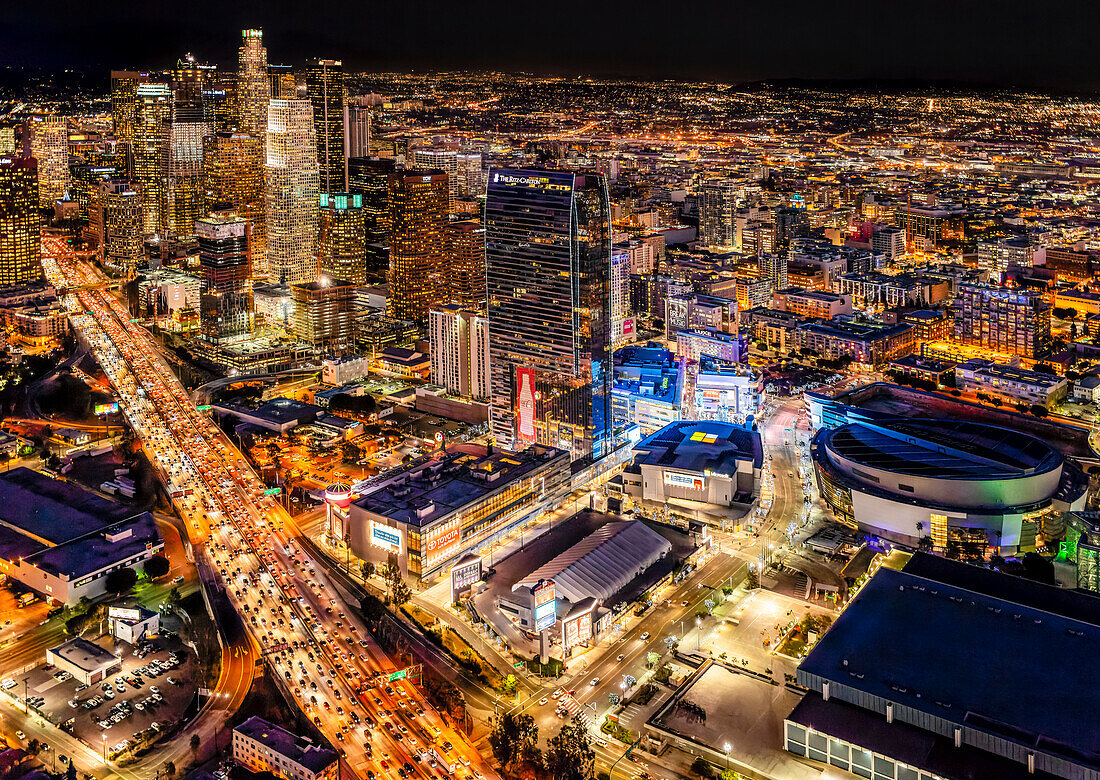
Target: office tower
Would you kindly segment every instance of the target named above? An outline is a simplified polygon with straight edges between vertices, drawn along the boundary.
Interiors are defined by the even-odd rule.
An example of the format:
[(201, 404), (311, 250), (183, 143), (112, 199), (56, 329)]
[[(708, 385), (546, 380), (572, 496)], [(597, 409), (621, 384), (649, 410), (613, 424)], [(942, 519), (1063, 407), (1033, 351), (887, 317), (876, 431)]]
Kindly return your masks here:
[(68, 134), (68, 122), (65, 116), (35, 114), (24, 123), (24, 133), (29, 133), (31, 155), (37, 160), (39, 204), (44, 208), (52, 207), (54, 203), (64, 197), (70, 182)]
[(457, 163), (457, 152), (450, 150), (416, 149), (413, 154), (413, 163), (418, 168), (439, 170), (445, 172), (448, 176), (448, 199), (447, 208), (449, 214), (454, 212), (455, 200), (458, 195), (459, 181)]
[(2, 121), (0, 124), (0, 156), (30, 156), (21, 152), (22, 127), (21, 123), (10, 121)]
[(156, 83), (144, 83), (137, 87), (138, 107), (132, 140), (133, 175), (142, 192), (144, 213), (142, 227), (143, 235), (156, 234), (166, 230), (168, 146), (172, 104), (172, 93), (167, 85)]
[(111, 83), (111, 92), (110, 97), (113, 129), (115, 137), (119, 142), (128, 143), (132, 140), (134, 127), (136, 123), (138, 106), (137, 87), (149, 80), (149, 74), (144, 72), (113, 70), (110, 75)]
[(775, 232), (775, 246), (780, 249), (784, 249), (788, 246), (791, 239), (809, 236), (810, 224), (806, 209), (802, 207), (785, 206), (777, 209), (774, 216)]
[(268, 117), (268, 104), (271, 94), (270, 84), (267, 71), (267, 55), (262, 40), (262, 31), (257, 29), (247, 29), (242, 31), (243, 40), (239, 52), (237, 84), (237, 100), (239, 116), (239, 128), (242, 132), (261, 134), (265, 131)]
[(267, 74), (270, 85), (270, 99), (299, 99), (307, 96), (299, 91), (299, 82), (292, 66), (283, 64), (267, 64)]
[(471, 311), (456, 305), (448, 305), (431, 309), (429, 315), (429, 336), (432, 383), (443, 387), (449, 392), (462, 397), (482, 401), (487, 400), (490, 394), (489, 359), (489, 330), (487, 317), (479, 311)]
[(883, 253), (890, 263), (906, 254), (906, 234), (903, 228), (892, 226), (876, 226), (871, 237), (871, 248), (874, 253)]
[(457, 176), (459, 187), (459, 191), (462, 196), (472, 198), (477, 198), (485, 195), (485, 172), (483, 168), (482, 154), (478, 152), (458, 153), (456, 160)]
[(318, 243), (318, 261), (322, 273), (359, 285), (367, 284), (366, 267), (366, 243), (365, 214), (363, 210), (362, 195), (345, 193), (328, 194), (323, 192), (320, 196), (320, 231)]
[(249, 220), (250, 228), (248, 245), (250, 264), (254, 278), (266, 278), (266, 229), (263, 166), (265, 158), (263, 137), (242, 133), (216, 133), (204, 138), (203, 157), (204, 195), (208, 208), (230, 208), (237, 216)]
[(706, 246), (725, 249), (734, 248), (736, 235), (734, 219), (736, 208), (736, 181), (727, 179), (702, 185), (699, 190), (698, 206), (699, 210), (699, 233), (701, 242)]
[(327, 354), (338, 354), (352, 347), (354, 342), (353, 330), (355, 309), (354, 301), (355, 285), (345, 280), (322, 276), (315, 280), (290, 285), (294, 309), (294, 333), (298, 339), (311, 345), (314, 349)]
[(1018, 355), (1035, 359), (1047, 357), (1051, 348), (1051, 306), (1036, 292), (995, 287), (982, 284), (964, 283), (959, 285), (954, 307), (955, 321), (955, 339), (963, 344), (979, 347), (993, 352)]
[(264, 168), (267, 242), (267, 274), (270, 282), (286, 284), (313, 281), (317, 274), (315, 247), (318, 229), (319, 175), (311, 103), (307, 100), (273, 99), (269, 103), (266, 137), (266, 160)]
[(480, 312), (485, 311), (486, 297), (485, 264), (485, 229), (480, 222), (471, 221), (449, 222), (445, 227), (445, 235), (447, 252), (444, 276), (447, 302)]
[(491, 430), (497, 442), (511, 450), (536, 441), (569, 450), (574, 460), (599, 460), (611, 450), (610, 252), (610, 204), (605, 180), (598, 174), (579, 174), (547, 170), (493, 169), (489, 173), (485, 211), (487, 282), (492, 397)]
[(124, 172), (114, 160), (115, 155), (89, 155), (70, 166), (72, 184), (71, 191), (79, 209), (78, 221), (82, 228), (90, 225), (90, 208), (96, 192), (102, 181), (120, 176)]
[(772, 291), (784, 290), (789, 286), (788, 279), (788, 258), (786, 253), (769, 253), (765, 252), (758, 255), (758, 269), (761, 277), (770, 281)]
[(632, 339), (634, 331), (633, 322), (626, 322), (630, 316), (630, 253), (624, 248), (614, 247), (611, 253), (610, 278), (610, 308), (612, 343), (616, 348)]
[(341, 60), (319, 59), (311, 62), (305, 70), (305, 81), (308, 98), (313, 107), (313, 118), (316, 131), (318, 160), (322, 193), (346, 192), (346, 160), (344, 152), (344, 109), (346, 101), (346, 93)]
[(197, 63), (192, 54), (187, 54), (177, 60), (175, 67), (170, 72), (170, 83), (174, 96), (174, 108), (177, 113), (186, 116), (189, 121), (205, 121), (204, 100), (207, 89), (216, 76), (216, 66), (212, 65)]
[(349, 192), (362, 195), (363, 204), (366, 250), (365, 273), (369, 282), (383, 282), (387, 279), (389, 267), (389, 179), (396, 169), (394, 158), (353, 157), (348, 160), (349, 182)]
[(344, 110), (345, 144), (344, 151), (345, 157), (349, 159), (370, 156), (371, 113), (367, 105), (346, 104)]
[(202, 95), (204, 81), (211, 66), (197, 66), (192, 62), (188, 67), (178, 66), (174, 79), (171, 119), (168, 126), (167, 159), (167, 179), (164, 185), (166, 198), (164, 231), (172, 235), (187, 237), (194, 235), (195, 222), (206, 213), (203, 179), (203, 139), (214, 131), (212, 125), (206, 121)]
[(143, 230), (145, 212), (140, 185), (123, 178), (103, 180), (92, 194), (89, 209), (89, 225), (99, 238), (98, 257), (101, 262), (115, 270), (133, 269), (144, 259)]
[(444, 253), (444, 229), (447, 219), (448, 177), (443, 171), (406, 169), (391, 176), (389, 190), (390, 252), (388, 313), (395, 318), (423, 323), (427, 321), (428, 309), (439, 300)]
[(0, 286), (21, 285), (37, 279), (41, 275), (40, 254), (40, 223), (37, 160), (32, 157), (0, 156)]
[(248, 335), (252, 329), (253, 304), (248, 245), (249, 222), (239, 217), (224, 217), (213, 216), (200, 219), (195, 223), (195, 232), (198, 240), (201, 287), (200, 315), (202, 332), (205, 338), (213, 343)]
[(204, 120), (213, 127), (214, 132), (220, 133), (233, 131), (237, 128), (239, 121), (236, 106), (236, 82), (229, 77), (224, 76), (204, 87), (203, 93)]

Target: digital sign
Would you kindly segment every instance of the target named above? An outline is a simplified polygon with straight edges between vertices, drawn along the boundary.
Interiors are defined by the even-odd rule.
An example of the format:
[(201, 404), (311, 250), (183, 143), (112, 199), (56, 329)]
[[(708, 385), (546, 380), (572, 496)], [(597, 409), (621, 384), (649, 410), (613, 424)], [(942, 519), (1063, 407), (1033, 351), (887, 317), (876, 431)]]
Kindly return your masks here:
[(535, 606), (535, 631), (542, 631), (553, 625), (556, 621), (556, 593), (554, 581), (547, 580), (538, 585), (532, 592)]
[(592, 619), (591, 612), (587, 612), (569, 620), (563, 625), (563, 648), (567, 650), (572, 647), (579, 644), (587, 644), (592, 636)]
[(471, 561), (471, 556), (467, 556), (451, 569), (451, 602), (457, 601), (459, 595), (469, 590), (471, 586), (482, 577), (482, 563), (480, 558), (475, 556)]
[(401, 530), (370, 520), (370, 542), (372, 545), (397, 554), (401, 554), (403, 537)]
[(516, 422), (516, 434), (519, 441), (533, 444), (536, 440), (535, 423), (535, 373), (533, 369), (519, 366), (516, 370)]
[(96, 404), (94, 408), (94, 413), (97, 415), (101, 415), (117, 413), (119, 409), (118, 402), (114, 403)]
[(428, 539), (426, 552), (429, 559), (440, 557), (447, 551), (454, 547), (459, 543), (460, 535), (460, 530), (457, 526), (433, 537)]
[(703, 490), (705, 487), (705, 478), (701, 476), (681, 473), (677, 472), (666, 471), (664, 474), (664, 483), (668, 486), (684, 487), (696, 490)]

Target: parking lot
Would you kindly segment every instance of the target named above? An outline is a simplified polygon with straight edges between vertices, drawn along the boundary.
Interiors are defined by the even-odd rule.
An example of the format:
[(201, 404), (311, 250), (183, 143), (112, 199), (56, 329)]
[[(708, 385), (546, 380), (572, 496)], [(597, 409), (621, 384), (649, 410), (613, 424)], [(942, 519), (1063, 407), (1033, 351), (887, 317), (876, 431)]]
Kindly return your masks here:
[[(114, 650), (122, 659), (122, 670), (91, 686), (84, 686), (67, 673), (44, 663), (18, 676), (6, 678), (0, 684), (7, 695), (21, 704), (26, 696), (32, 711), (63, 728), (94, 748), (105, 748), (110, 756), (154, 740), (180, 718), (193, 697), (195, 688), (191, 679), (192, 654), (174, 635), (144, 642), (136, 648), (120, 642)], [(103, 646), (112, 650), (110, 640), (101, 640)]]

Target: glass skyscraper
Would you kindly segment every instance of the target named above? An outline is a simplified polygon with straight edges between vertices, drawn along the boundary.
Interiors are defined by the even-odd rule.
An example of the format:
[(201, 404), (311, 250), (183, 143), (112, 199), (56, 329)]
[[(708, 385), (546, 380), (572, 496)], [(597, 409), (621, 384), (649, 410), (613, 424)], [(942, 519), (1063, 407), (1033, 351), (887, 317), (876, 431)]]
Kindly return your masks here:
[(602, 458), (610, 451), (612, 432), (611, 406), (610, 285), (611, 241), (609, 197), (605, 179), (600, 174), (494, 168), (489, 172), (485, 212), (487, 285), (491, 384), (491, 430), (499, 445), (516, 450), (536, 441), (570, 451), (576, 467)]

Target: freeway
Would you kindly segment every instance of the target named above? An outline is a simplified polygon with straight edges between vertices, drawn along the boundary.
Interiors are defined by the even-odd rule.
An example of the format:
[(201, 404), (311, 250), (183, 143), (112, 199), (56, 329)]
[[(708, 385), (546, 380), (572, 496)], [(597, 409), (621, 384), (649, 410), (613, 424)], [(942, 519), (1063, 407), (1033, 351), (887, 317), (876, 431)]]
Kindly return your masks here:
[[(450, 728), (407, 680), (389, 681), (383, 676), (399, 671), (370, 637), (361, 621), (346, 607), (316, 560), (292, 541), (297, 532), (289, 515), (263, 491), (264, 486), (220, 429), (198, 411), (141, 328), (133, 323), (123, 304), (100, 289), (91, 288), (63, 297), (74, 327), (93, 352), (118, 393), (120, 405), (150, 457), (185, 523), (196, 557), (210, 567), (209, 593), (232, 604), (285, 692), (345, 758), (345, 768), (354, 776), (372, 779), (379, 773), (407, 774), (419, 778), (496, 776), (465, 737)], [(90, 271), (55, 246), (43, 252), (46, 274), (56, 286), (78, 287), (94, 280)], [(444, 757), (455, 771), (443, 772)], [(435, 757), (422, 751), (434, 748)]]

